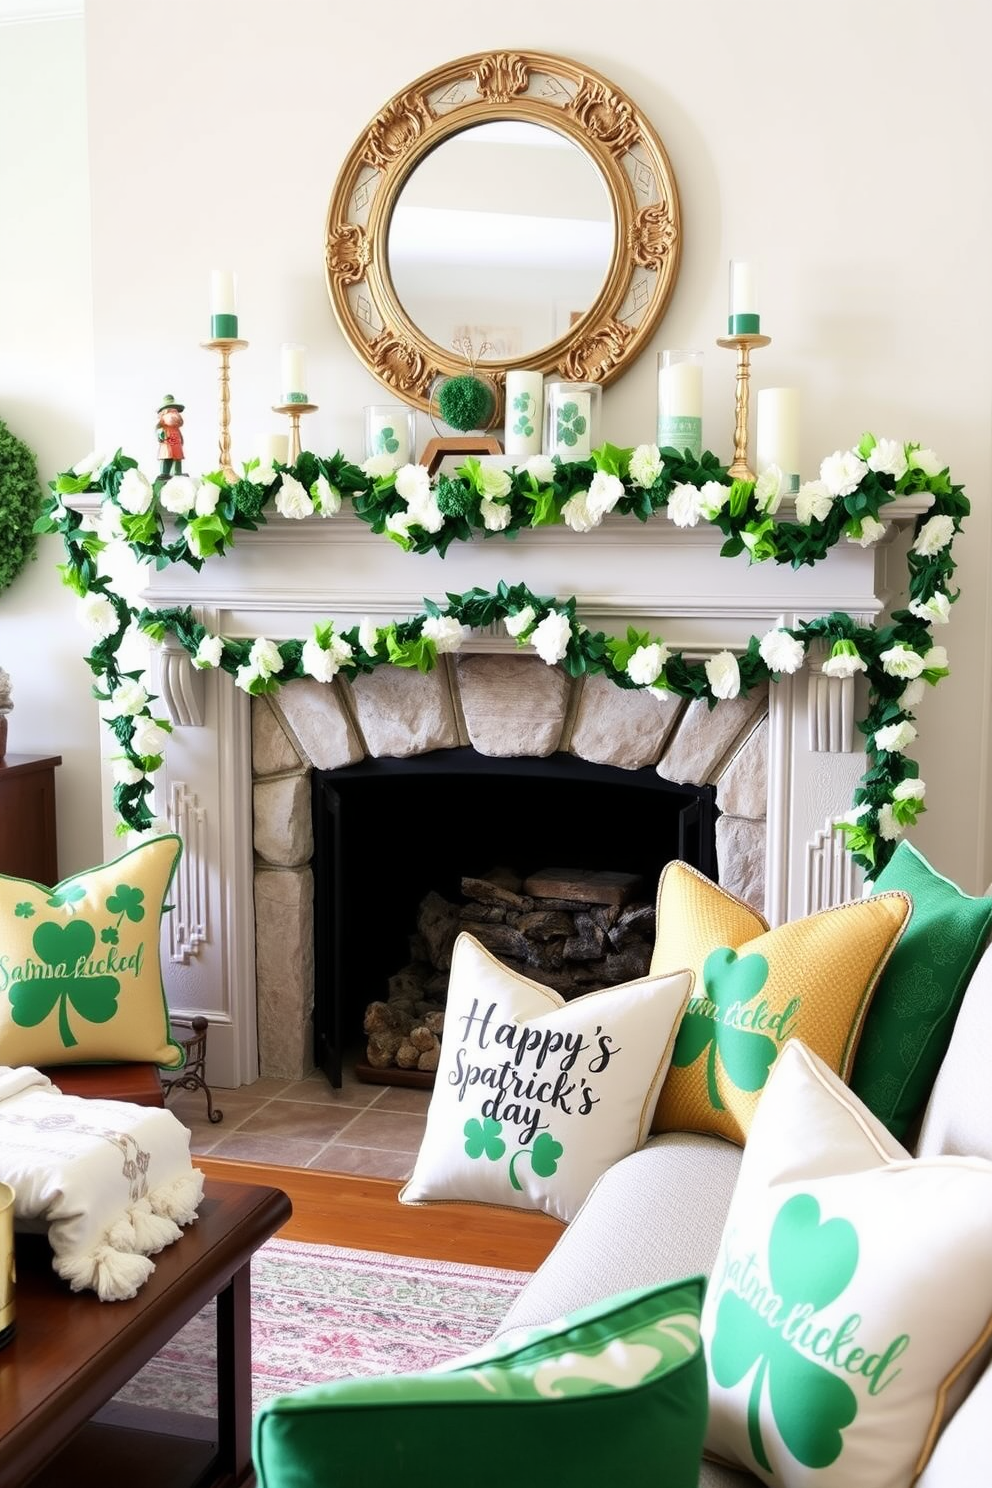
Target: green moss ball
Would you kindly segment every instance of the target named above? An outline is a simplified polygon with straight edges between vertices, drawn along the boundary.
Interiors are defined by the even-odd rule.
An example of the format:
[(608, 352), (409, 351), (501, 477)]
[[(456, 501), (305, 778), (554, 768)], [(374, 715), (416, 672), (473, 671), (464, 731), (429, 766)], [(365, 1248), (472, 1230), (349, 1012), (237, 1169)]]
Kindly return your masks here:
[(440, 388), (437, 400), (441, 418), (452, 428), (465, 432), (485, 426), (491, 414), (493, 401), (490, 389), (478, 378), (471, 375), (463, 375), (447, 379)]

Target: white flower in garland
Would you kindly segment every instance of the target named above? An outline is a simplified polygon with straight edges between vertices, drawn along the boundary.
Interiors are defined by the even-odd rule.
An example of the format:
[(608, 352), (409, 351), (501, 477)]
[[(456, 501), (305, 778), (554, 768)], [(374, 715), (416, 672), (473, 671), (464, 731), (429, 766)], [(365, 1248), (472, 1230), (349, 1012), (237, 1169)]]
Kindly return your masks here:
[(822, 664), (822, 674), (830, 677), (841, 678), (853, 677), (856, 673), (867, 671), (867, 664), (858, 651), (855, 642), (843, 639), (835, 642), (830, 657)]
[(427, 499), (430, 493), (430, 476), (425, 466), (419, 464), (407, 463), (397, 469), (395, 479), (396, 494), (411, 506)]
[(141, 683), (129, 678), (118, 685), (112, 692), (110, 698), (110, 703), (116, 714), (134, 716), (141, 712), (148, 702), (148, 693)]
[(198, 487), (195, 498), (195, 512), (197, 516), (208, 516), (214, 514), (220, 498), (220, 488), (212, 482), (204, 481)]
[(877, 819), (879, 836), (885, 841), (894, 841), (903, 835), (903, 827), (896, 817), (891, 803), (885, 803), (880, 806)]
[(387, 452), (382, 452), (371, 457), (364, 461), (360, 468), (367, 477), (374, 480), (391, 476), (397, 469), (397, 462), (393, 456)]
[(332, 633), (328, 639), (328, 645), (324, 648), (315, 635), (305, 640), (301, 654), (301, 664), (305, 672), (320, 682), (327, 683), (331, 681), (343, 665), (353, 658), (353, 650), (350, 644), (342, 638)]
[(78, 476), (86, 474), (100, 474), (111, 463), (114, 457), (112, 452), (94, 450), (73, 466), (71, 471)]
[(160, 490), (159, 497), (160, 506), (169, 513), (186, 516), (195, 506), (198, 483), (193, 477), (186, 475), (174, 475), (167, 480)]
[(846, 526), (845, 533), (848, 542), (856, 543), (863, 548), (874, 545), (885, 534), (888, 524), (884, 523), (869, 515), (865, 516), (859, 519), (854, 519)]
[(739, 664), (732, 652), (725, 650), (708, 659), (705, 663), (705, 671), (710, 688), (714, 696), (719, 699), (731, 699), (737, 697), (740, 691), (740, 677)]
[(590, 508), (598, 514), (600, 520), (612, 511), (624, 493), (623, 483), (618, 476), (600, 470), (595, 472), (588, 488), (587, 497)]
[(680, 483), (673, 488), (669, 496), (667, 508), (668, 514), (673, 523), (680, 528), (695, 527), (700, 519), (702, 504), (701, 492), (690, 483)]
[(909, 679), (919, 678), (924, 668), (924, 658), (915, 650), (901, 643), (897, 643), (879, 655), (884, 671), (890, 676)]
[(588, 492), (578, 491), (563, 504), (561, 511), (562, 520), (572, 530), (581, 534), (592, 530), (600, 524), (603, 515), (591, 508), (588, 498)]
[(452, 616), (428, 616), (422, 627), (422, 635), (434, 642), (438, 655), (458, 651), (470, 632), (469, 627), (465, 626)]
[(924, 799), (926, 792), (926, 784), (921, 780), (917, 778), (903, 780), (894, 787), (892, 794), (893, 802), (918, 802)]
[(148, 778), (146, 772), (135, 765), (125, 756), (114, 761), (112, 768), (113, 781), (115, 785), (136, 785)]
[(262, 485), (270, 485), (276, 480), (277, 474), (271, 463), (258, 465), (246, 472), (245, 477), (251, 484)]
[(777, 513), (786, 489), (784, 474), (777, 465), (771, 464), (762, 471), (755, 483), (754, 496), (759, 512), (772, 517)]
[(875, 741), (875, 749), (882, 752), (899, 753), (903, 752), (917, 738), (917, 731), (913, 724), (906, 720), (885, 726), (877, 730), (874, 737)]
[(409, 514), (415, 524), (432, 534), (442, 530), (445, 520), (444, 515), (437, 502), (436, 495), (432, 489), (428, 489), (425, 496), (410, 504), (409, 509)]
[(102, 502), (95, 524), (95, 530), (100, 540), (107, 544), (122, 540), (125, 536), (121, 510), (114, 502), (108, 499)]
[(928, 519), (921, 527), (911, 547), (911, 551), (923, 557), (934, 556), (945, 548), (952, 540), (954, 533), (954, 519), (947, 515), (937, 515)]
[(927, 681), (934, 685), (942, 677), (949, 675), (948, 655), (945, 646), (933, 646), (925, 654), (923, 658), (923, 669), (921, 675)]
[(805, 649), (800, 641), (781, 628), (775, 628), (766, 633), (759, 643), (759, 653), (771, 672), (786, 674), (791, 674), (801, 669), (805, 659)]
[(325, 476), (320, 475), (317, 480), (311, 488), (311, 496), (321, 517), (326, 518), (334, 517), (340, 512), (342, 505), (342, 494), (339, 488), (328, 481)]
[(146, 477), (136, 468), (130, 468), (124, 472), (117, 497), (119, 505), (128, 513), (138, 515), (145, 513), (151, 506), (154, 496), (153, 487)]
[(651, 686), (657, 681), (670, 657), (670, 649), (661, 642), (655, 642), (640, 646), (631, 654), (626, 666), (626, 670), (631, 679), (640, 686)]
[(514, 638), (519, 638), (534, 625), (536, 618), (536, 613), (532, 605), (528, 605), (514, 614), (505, 617), (504, 624), (509, 635)]
[(261, 680), (261, 676), (255, 667), (247, 663), (238, 667), (234, 678), (235, 684), (238, 688), (250, 694), (255, 683)]
[(481, 498), (493, 501), (508, 497), (512, 490), (512, 477), (508, 471), (499, 466), (490, 464), (480, 464), (475, 479), (475, 487)]
[(714, 480), (705, 483), (699, 490), (699, 512), (706, 520), (714, 521), (729, 499), (730, 488)]
[(552, 609), (535, 627), (528, 638), (546, 664), (554, 665), (560, 662), (564, 657), (572, 637), (572, 625), (568, 615)]
[(482, 496), (480, 503), (480, 511), (486, 531), (502, 531), (508, 526), (512, 513), (511, 508), (507, 502), (492, 500)]
[(91, 591), (79, 600), (77, 607), (77, 617), (98, 639), (105, 639), (113, 635), (118, 627), (118, 616), (113, 604), (102, 594)]
[(813, 520), (825, 521), (833, 506), (834, 498), (822, 479), (802, 484), (796, 496), (796, 518), (800, 524), (806, 526)]
[(878, 474), (888, 474), (898, 481), (907, 471), (908, 463), (904, 446), (896, 441), (885, 438), (877, 440), (867, 458), (868, 468)]
[(364, 616), (358, 628), (358, 642), (362, 650), (370, 656), (375, 654), (378, 641), (379, 629), (372, 620), (370, 616)]
[(314, 505), (306, 489), (299, 480), (286, 472), (283, 472), (275, 500), (276, 511), (286, 519), (301, 520), (313, 514)]
[(846, 451), (836, 451), (821, 462), (819, 476), (831, 496), (845, 496), (854, 492), (869, 469), (853, 449)]
[(284, 665), (284, 661), (277, 645), (264, 636), (258, 638), (253, 642), (249, 654), (248, 664), (261, 678), (266, 679), (282, 671)]
[(914, 600), (909, 603), (908, 608), (911, 613), (921, 619), (932, 624), (944, 624), (949, 623), (950, 610), (950, 600), (947, 594), (938, 590), (926, 601)]
[(908, 683), (899, 696), (899, 706), (904, 710), (909, 710), (916, 706), (926, 695), (926, 683), (921, 679), (914, 679)]
[(663, 465), (658, 444), (641, 444), (632, 451), (629, 461), (629, 473), (633, 483), (642, 488), (651, 488), (662, 470)]
[(544, 454), (538, 454), (529, 457), (524, 463), (523, 469), (535, 479), (539, 485), (549, 485), (553, 483), (555, 472), (555, 465), (552, 457)]
[(923, 475), (930, 477), (936, 476), (940, 473), (942, 466), (940, 461), (933, 450), (915, 445), (909, 445), (907, 453), (909, 468), (920, 470)]
[(193, 665), (199, 669), (211, 669), (219, 666), (223, 655), (223, 641), (221, 637), (208, 634), (203, 636), (198, 645), (197, 650), (193, 657)]
[(148, 716), (136, 718), (131, 741), (132, 747), (138, 755), (144, 758), (161, 756), (165, 752), (171, 731)]
[(403, 512), (396, 512), (389, 515), (385, 522), (385, 530), (389, 533), (396, 535), (405, 542), (409, 542), (409, 528), (415, 524), (415, 518), (408, 509)]

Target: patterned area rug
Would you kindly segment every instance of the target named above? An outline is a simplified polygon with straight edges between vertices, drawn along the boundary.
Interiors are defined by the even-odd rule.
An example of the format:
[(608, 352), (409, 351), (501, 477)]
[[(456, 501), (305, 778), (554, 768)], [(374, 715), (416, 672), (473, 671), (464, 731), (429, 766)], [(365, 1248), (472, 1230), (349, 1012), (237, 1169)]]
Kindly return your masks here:
[[(527, 1273), (273, 1239), (261, 1247), (252, 1260), (253, 1408), (265, 1399), (314, 1383), (345, 1377), (382, 1375), (424, 1369), (480, 1346), (489, 1338), (528, 1279)], [(115, 1398), (120, 1401), (205, 1416), (216, 1412), (215, 1349), (215, 1313), (213, 1304), (201, 1311)]]

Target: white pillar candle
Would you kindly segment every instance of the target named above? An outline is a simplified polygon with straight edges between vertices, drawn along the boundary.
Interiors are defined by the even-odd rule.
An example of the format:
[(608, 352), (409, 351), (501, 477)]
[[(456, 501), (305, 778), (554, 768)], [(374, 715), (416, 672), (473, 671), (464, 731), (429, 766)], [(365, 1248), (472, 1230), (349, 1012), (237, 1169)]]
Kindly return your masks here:
[(758, 333), (760, 329), (760, 318), (758, 314), (753, 271), (749, 262), (738, 260), (730, 260), (730, 285), (728, 323), (728, 334), (733, 335)]
[(702, 352), (664, 350), (659, 353), (658, 388), (658, 444), (660, 448), (673, 447), (681, 453), (688, 451), (698, 462), (702, 453)]
[(506, 372), (504, 445), (505, 453), (515, 461), (523, 461), (533, 455), (541, 453), (544, 387), (543, 373), (535, 371), (517, 369)]
[(412, 411), (404, 405), (369, 405), (365, 410), (366, 458), (382, 454), (389, 454), (397, 467), (412, 462)]
[(308, 403), (305, 362), (306, 358), (306, 346), (294, 343), (284, 343), (281, 350), (281, 400), (283, 404)]
[(234, 273), (229, 270), (213, 269), (211, 273), (211, 334), (214, 339), (233, 339), (238, 337), (238, 327)]
[(271, 466), (276, 462), (284, 465), (288, 463), (289, 443), (289, 438), (287, 434), (275, 433), (260, 436), (257, 452), (257, 457), (263, 467)]
[(776, 465), (784, 474), (787, 491), (797, 492), (800, 484), (799, 427), (800, 395), (797, 388), (776, 387), (759, 389), (757, 397), (756, 442), (756, 465), (758, 474), (771, 465)]

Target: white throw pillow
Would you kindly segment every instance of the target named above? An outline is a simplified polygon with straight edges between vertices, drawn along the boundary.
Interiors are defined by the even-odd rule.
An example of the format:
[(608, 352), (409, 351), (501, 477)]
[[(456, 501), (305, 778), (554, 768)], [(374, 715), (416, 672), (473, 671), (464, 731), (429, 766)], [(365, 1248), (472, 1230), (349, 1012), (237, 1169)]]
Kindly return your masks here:
[(702, 1315), (710, 1400), (706, 1455), (747, 1468), (777, 1488), (907, 1488), (923, 1468), (948, 1412), (948, 1392), (978, 1366), (992, 1335), (992, 1162), (967, 1157), (912, 1158), (831, 1070), (799, 1040), (786, 1045), (767, 1083), (753, 1120)]
[(510, 970), (465, 931), (453, 948), (440, 1058), (424, 1136), (413, 1173), (398, 1197), (405, 1203), (467, 1201), (544, 1211), (565, 1223), (573, 1217), (600, 1173), (645, 1141), (660, 1086), (669, 1067), (675, 1034), (693, 985), (690, 971), (642, 978), (565, 1001), (557, 993)]

